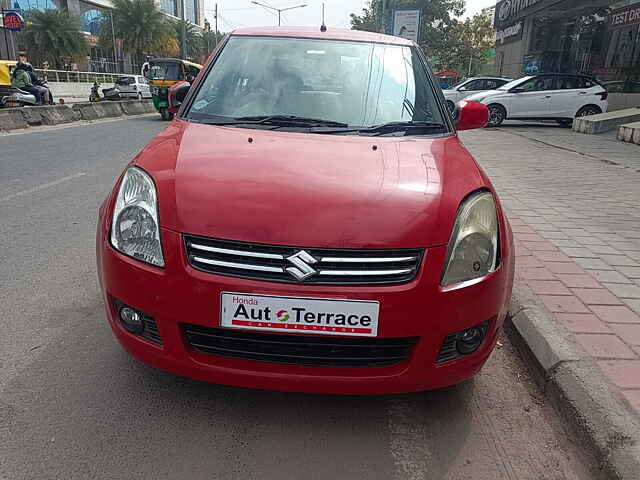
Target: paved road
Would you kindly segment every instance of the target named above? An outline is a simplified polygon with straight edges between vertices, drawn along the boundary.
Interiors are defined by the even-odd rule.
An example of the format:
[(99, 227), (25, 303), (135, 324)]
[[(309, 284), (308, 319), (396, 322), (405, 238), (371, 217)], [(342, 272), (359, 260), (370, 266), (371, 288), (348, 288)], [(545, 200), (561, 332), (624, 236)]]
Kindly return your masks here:
[(205, 384), (173, 376), (142, 365), (128, 357), (117, 344), (105, 322), (97, 285), (94, 262), (94, 226), (97, 206), (127, 161), (163, 125), (154, 115), (132, 119), (0, 137), (0, 245), (0, 479), (244, 479), (355, 479), (414, 480), (589, 479), (574, 446), (567, 440), (554, 413), (534, 387), (508, 342), (498, 349), (476, 381), (442, 391), (390, 397), (341, 397), (256, 391)]

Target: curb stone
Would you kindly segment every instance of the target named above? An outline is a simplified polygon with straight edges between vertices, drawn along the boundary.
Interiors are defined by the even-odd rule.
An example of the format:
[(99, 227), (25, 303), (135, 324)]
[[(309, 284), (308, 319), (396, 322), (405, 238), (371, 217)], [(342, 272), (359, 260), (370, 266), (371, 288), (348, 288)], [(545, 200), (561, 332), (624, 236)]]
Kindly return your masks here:
[(619, 393), (610, 388), (608, 381), (590, 356), (585, 353), (570, 337), (567, 331), (553, 320), (530, 289), (519, 281), (515, 283), (511, 304), (512, 317), (506, 326), (507, 333), (533, 371), (534, 377), (575, 436), (589, 454), (593, 456), (599, 470), (598, 480), (638, 480), (640, 476), (640, 420)]
[(106, 118), (120, 117), (124, 115), (141, 115), (155, 111), (151, 102), (147, 100), (133, 100), (131, 101), (110, 101), (91, 103), (79, 103), (72, 106), (67, 105), (35, 106), (5, 109), (0, 109), (0, 131), (9, 131), (17, 129), (22, 129), (38, 125), (57, 125), (82, 120), (94, 120)]

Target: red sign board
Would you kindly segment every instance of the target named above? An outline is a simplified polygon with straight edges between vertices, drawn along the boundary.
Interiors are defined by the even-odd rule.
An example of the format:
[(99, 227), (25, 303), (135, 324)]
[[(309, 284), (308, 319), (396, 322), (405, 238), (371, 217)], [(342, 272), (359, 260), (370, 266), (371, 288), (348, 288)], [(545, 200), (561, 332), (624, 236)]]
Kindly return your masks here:
[(4, 12), (3, 23), (4, 28), (14, 31), (19, 31), (23, 28), (24, 24), (24, 20), (22, 16), (16, 12), (10, 11), (8, 12)]

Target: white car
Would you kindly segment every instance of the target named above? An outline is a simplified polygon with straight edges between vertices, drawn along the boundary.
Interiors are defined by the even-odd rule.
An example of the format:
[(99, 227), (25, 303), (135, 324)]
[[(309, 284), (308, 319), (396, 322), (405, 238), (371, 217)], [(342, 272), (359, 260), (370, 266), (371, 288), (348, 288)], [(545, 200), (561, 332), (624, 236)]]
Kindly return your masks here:
[(482, 102), (489, 108), (489, 121), (488, 126), (497, 126), (507, 119), (530, 120), (555, 120), (562, 125), (570, 125), (574, 118), (606, 112), (608, 107), (607, 99), (608, 95), (607, 90), (593, 79), (585, 76), (568, 74), (542, 74), (533, 76), (527, 76), (506, 84), (495, 90), (482, 92), (469, 96), (465, 100)]
[(129, 75), (125, 76), (121, 76), (116, 80), (115, 85), (119, 90), (122, 97), (133, 97), (139, 99), (152, 97), (150, 86), (146, 78), (140, 75)]
[(497, 77), (475, 77), (466, 79), (447, 89), (443, 89), (443, 92), (446, 102), (448, 108), (454, 115), (457, 102), (469, 96), (482, 91), (494, 90), (502, 86), (507, 83), (512, 81), (513, 79)]

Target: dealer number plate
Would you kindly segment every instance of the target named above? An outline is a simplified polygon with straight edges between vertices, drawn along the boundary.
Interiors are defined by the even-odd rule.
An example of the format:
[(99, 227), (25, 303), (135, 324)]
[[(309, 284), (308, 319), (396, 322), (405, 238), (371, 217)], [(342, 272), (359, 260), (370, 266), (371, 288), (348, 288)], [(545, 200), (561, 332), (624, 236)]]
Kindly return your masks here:
[(369, 301), (299, 297), (285, 297), (225, 292), (221, 294), (221, 304), (220, 323), (222, 327), (259, 331), (273, 331), (278, 332), (293, 331), (326, 335), (357, 336), (376, 336), (378, 327), (379, 302)]

